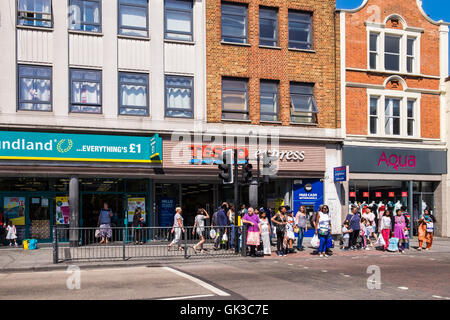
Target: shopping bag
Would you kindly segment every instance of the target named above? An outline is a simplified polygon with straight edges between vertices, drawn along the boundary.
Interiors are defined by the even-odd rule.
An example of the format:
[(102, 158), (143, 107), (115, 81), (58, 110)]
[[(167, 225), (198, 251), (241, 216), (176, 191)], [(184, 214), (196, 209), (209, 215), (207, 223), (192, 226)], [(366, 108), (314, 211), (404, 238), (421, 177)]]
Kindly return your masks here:
[(211, 229), (210, 232), (210, 236), (213, 240), (216, 236), (216, 231), (213, 229)]
[(33, 250), (37, 249), (37, 240), (35, 239), (30, 239), (28, 242), (28, 248), (29, 250)]
[(228, 237), (226, 233), (225, 232), (222, 238), (223, 243), (224, 242), (228, 242)]
[(98, 238), (100, 237), (100, 231), (101, 230), (97, 229), (95, 231), (95, 237)]
[(386, 244), (384, 238), (383, 238), (381, 233), (380, 233), (377, 241), (376, 244), (377, 247), (384, 247)]
[(29, 241), (28, 239), (24, 239), (22, 242), (23, 244), (24, 250), (29, 250), (29, 244), (28, 240)]
[(320, 241), (317, 234), (315, 234), (311, 240), (311, 246), (314, 248), (318, 248), (320, 243)]

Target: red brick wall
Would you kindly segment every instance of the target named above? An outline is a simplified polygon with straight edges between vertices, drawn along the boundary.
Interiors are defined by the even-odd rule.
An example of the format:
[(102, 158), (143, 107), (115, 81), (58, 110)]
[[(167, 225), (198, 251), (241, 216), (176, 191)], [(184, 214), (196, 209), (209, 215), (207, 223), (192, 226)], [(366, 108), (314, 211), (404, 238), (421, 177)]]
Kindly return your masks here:
[[(220, 122), (222, 117), (221, 88), (221, 82), (222, 76), (231, 76), (249, 78), (249, 118), (252, 124), (260, 124), (259, 84), (261, 79), (279, 80), (279, 119), (285, 126), (290, 124), (290, 106), (289, 87), (290, 81), (307, 82), (315, 83), (315, 95), (319, 111), (318, 118), (318, 126), (322, 128), (340, 128), (339, 66), (336, 45), (336, 35), (335, 16), (335, 0), (325, 0), (321, 1), (309, 0), (244, 0), (238, 1), (232, 0), (228, 2), (248, 3), (248, 38), (250, 47), (235, 45), (221, 44), (221, 0), (211, 0), (206, 2), (207, 72), (207, 122)], [(288, 8), (313, 12), (313, 49), (315, 53), (288, 50)], [(259, 48), (259, 5), (273, 7), (278, 7), (278, 17), (279, 49)]]
[[(393, 14), (399, 15), (405, 19), (407, 26), (425, 29), (421, 36), (420, 61), (420, 73), (426, 77), (412, 76), (402, 76), (409, 88), (433, 90), (439, 90), (439, 80), (425, 76), (439, 76), (439, 27), (427, 21), (418, 8), (415, 0), (369, 0), (365, 7), (355, 13), (346, 13), (346, 68), (367, 69), (367, 52), (368, 48), (367, 38), (366, 21), (381, 23), (389, 16)], [(346, 88), (346, 114), (347, 134), (368, 134), (367, 121), (355, 121), (355, 114), (360, 115), (361, 119), (367, 118), (367, 101), (365, 89)], [(440, 104), (438, 95), (422, 94), (421, 105), (421, 133), (423, 138), (440, 138), (440, 128), (439, 112)], [(389, 75), (380, 73), (346, 70), (346, 82), (382, 85)], [(401, 20), (395, 29), (403, 28)], [(386, 28), (392, 27), (392, 21), (388, 21)]]

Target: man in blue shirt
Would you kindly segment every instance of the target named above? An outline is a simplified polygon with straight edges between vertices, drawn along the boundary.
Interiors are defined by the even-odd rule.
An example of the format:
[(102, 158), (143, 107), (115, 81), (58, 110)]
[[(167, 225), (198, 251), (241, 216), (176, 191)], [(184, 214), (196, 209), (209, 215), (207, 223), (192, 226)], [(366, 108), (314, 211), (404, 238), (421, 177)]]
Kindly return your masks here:
[(352, 204), (351, 209), (351, 213), (347, 215), (346, 219), (344, 220), (348, 220), (350, 222), (349, 227), (352, 231), (350, 235), (350, 242), (349, 240), (351, 250), (355, 250), (356, 248), (357, 241), (360, 231), (360, 217), (358, 214), (358, 209), (359, 208)]
[(227, 226), (228, 225), (228, 221), (226, 213), (228, 210), (228, 205), (225, 201), (219, 209), (218, 208), (216, 219), (218, 221), (214, 221), (213, 224), (216, 223), (215, 228), (216, 226), (216, 232), (217, 236), (216, 237), (214, 246), (214, 250), (218, 249), (223, 237), (223, 236), (227, 231), (226, 225)]

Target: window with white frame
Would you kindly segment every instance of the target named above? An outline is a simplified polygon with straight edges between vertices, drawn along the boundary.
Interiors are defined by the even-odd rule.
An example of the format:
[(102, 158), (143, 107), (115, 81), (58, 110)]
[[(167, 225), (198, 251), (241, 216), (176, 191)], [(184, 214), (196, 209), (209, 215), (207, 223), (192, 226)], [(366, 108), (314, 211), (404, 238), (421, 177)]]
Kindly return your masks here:
[(374, 70), (384, 72), (393, 72), (407, 74), (409, 73), (420, 74), (420, 43), (421, 33), (420, 29), (409, 28), (408, 30), (390, 29), (369, 24), (367, 28), (367, 65), (369, 70)]
[(402, 138), (413, 137), (418, 137), (419, 130), (418, 111), (420, 98), (420, 94), (412, 93), (402, 93), (386, 90), (368, 90), (368, 134), (376, 136), (389, 136)]
[(17, 12), (19, 25), (30, 26), (46, 27), (48, 28), (52, 27), (52, 4), (51, 0), (18, 0)]

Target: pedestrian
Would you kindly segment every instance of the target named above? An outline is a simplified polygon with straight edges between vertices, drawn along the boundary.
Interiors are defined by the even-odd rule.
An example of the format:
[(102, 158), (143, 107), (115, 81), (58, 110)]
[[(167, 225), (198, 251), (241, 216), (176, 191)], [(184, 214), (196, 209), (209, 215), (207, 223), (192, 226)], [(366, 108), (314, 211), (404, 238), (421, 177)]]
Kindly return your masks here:
[(435, 217), (433, 216), (428, 208), (426, 208), (423, 214), (420, 218), (418, 222), (419, 226), (418, 227), (418, 235), (419, 245), (418, 250), (421, 251), (423, 246), (423, 242), (425, 241), (426, 245), (426, 249), (428, 252), (431, 248), (433, 240), (434, 226), (434, 225), (436, 221)]
[(298, 234), (297, 245), (297, 249), (298, 251), (302, 251), (304, 250), (303, 243), (304, 233), (307, 232), (307, 216), (306, 207), (302, 205), (301, 205), (295, 217), (295, 228), (299, 229), (297, 230), (296, 230)]
[(17, 247), (18, 247), (17, 241), (17, 235), (16, 226), (11, 222), (13, 221), (9, 221), (7, 226), (6, 229), (7, 232), (6, 239), (9, 240), (9, 246), (12, 246), (14, 241), (14, 246)]
[(404, 253), (406, 240), (405, 231), (407, 231), (406, 223), (405, 218), (403, 215), (403, 211), (402, 209), (398, 209), (396, 213), (397, 213), (394, 220), (395, 220), (394, 229), (394, 237), (398, 239), (399, 239), (399, 249), (401, 253)]
[(286, 212), (286, 208), (282, 206), (279, 210), (276, 215), (272, 217), (271, 221), (275, 225), (277, 241), (277, 255), (280, 256), (286, 256), (284, 245), (285, 234), (287, 221), (285, 213)]
[(243, 217), (243, 223), (248, 225), (247, 226), (247, 239), (246, 243), (250, 248), (250, 256), (255, 257), (256, 255), (256, 248), (260, 243), (260, 230), (259, 226), (260, 220), (258, 216), (254, 212), (254, 208), (250, 207), (249, 206), (247, 214)]
[(388, 251), (393, 252), (398, 252), (399, 250), (399, 245), (398, 247), (399, 241), (399, 239), (395, 237), (395, 232), (392, 232), (391, 234), (391, 238), (389, 240), (389, 244), (387, 248)]
[(263, 247), (264, 255), (271, 255), (271, 249), (270, 236), (271, 232), (270, 221), (267, 217), (264, 208), (260, 208), (260, 222), (261, 238), (263, 243)]
[(217, 211), (217, 213), (216, 218), (214, 222), (214, 226), (216, 231), (216, 236), (214, 245), (213, 250), (218, 250), (221, 246), (222, 248), (222, 243), (221, 243), (224, 235), (227, 231), (227, 225), (228, 225), (226, 212), (227, 214), (228, 210), (228, 203), (224, 201)]
[(178, 249), (179, 251), (183, 251), (182, 247), (181, 246), (181, 239), (182, 233), (186, 232), (185, 231), (183, 223), (184, 219), (182, 216), (182, 211), (181, 207), (177, 207), (176, 209), (176, 213), (175, 213), (173, 226), (171, 230), (171, 234), (175, 233), (175, 236), (173, 240), (168, 246), (168, 250), (169, 252), (171, 248), (174, 244), (178, 245)]
[(367, 248), (366, 245), (366, 228), (365, 223), (366, 225), (366, 221), (363, 217), (360, 222), (360, 234), (359, 234), (361, 238), (362, 242), (361, 241), (362, 249), (366, 249)]
[(349, 243), (350, 235), (352, 232), (353, 231), (349, 230), (349, 221), (347, 220), (345, 220), (342, 228), (342, 232), (343, 246), (342, 248), (345, 252), (346, 251), (349, 249)]
[(315, 234), (318, 234), (320, 241), (318, 252), (320, 257), (329, 257), (326, 253), (328, 238), (330, 233), (331, 227), (331, 219), (329, 213), (328, 208), (325, 204), (322, 208), (322, 212), (319, 212), (316, 219), (316, 223)]
[(367, 219), (365, 219), (365, 223), (364, 227), (365, 231), (365, 238), (366, 250), (369, 250), (369, 246), (372, 247), (373, 247), (372, 241), (371, 240), (371, 236), (373, 232), (373, 227), (372, 222)]
[(141, 244), (142, 245), (143, 244), (142, 233), (142, 229), (144, 225), (144, 217), (142, 217), (142, 211), (140, 207), (135, 207), (135, 212), (133, 218), (132, 226), (134, 229), (134, 233), (135, 245)]
[(368, 238), (373, 237), (377, 240), (376, 233), (375, 235), (376, 229), (376, 221), (375, 223), (376, 218), (370, 207), (368, 207), (367, 206), (366, 211), (362, 216), (368, 223), (368, 225), (372, 228), (368, 228), (370, 229), (366, 231), (370, 231), (368, 235)]
[(379, 236), (382, 236), (385, 243), (383, 250), (384, 252), (388, 247), (389, 243), (389, 239), (391, 232), (391, 222), (390, 211), (386, 210), (381, 218), (381, 223), (380, 221), (379, 226), (381, 231), (381, 235)]
[(227, 213), (227, 215), (231, 231), (230, 234), (231, 232), (229, 239), (230, 248), (235, 248), (235, 209), (234, 204), (231, 204)]
[(351, 209), (351, 213), (348, 214), (345, 220), (349, 220), (349, 226), (352, 231), (350, 235), (350, 249), (352, 250), (356, 250), (357, 242), (358, 237), (360, 232), (360, 217), (358, 214), (358, 207), (352, 204)]
[(197, 244), (193, 246), (194, 251), (197, 251), (198, 248), (200, 248), (202, 254), (206, 251), (203, 249), (203, 245), (206, 241), (205, 236), (205, 219), (209, 219), (209, 215), (205, 209), (201, 208), (197, 209), (197, 214), (194, 220), (194, 226), (192, 232), (193, 236), (195, 232), (196, 232), (200, 239), (200, 240)]
[(111, 222), (111, 218), (113, 217), (113, 213), (111, 209), (109, 209), (108, 204), (107, 202), (104, 202), (103, 207), (100, 212), (98, 219), (99, 235), (101, 238), (100, 244), (104, 244), (106, 239), (106, 244), (108, 244), (109, 240), (109, 238), (110, 240), (112, 235)]
[(288, 247), (287, 252), (289, 253), (293, 253), (293, 244), (295, 240), (294, 225), (295, 227), (295, 219), (293, 215), (293, 211), (291, 210), (287, 210), (287, 218), (286, 231), (286, 235)]

